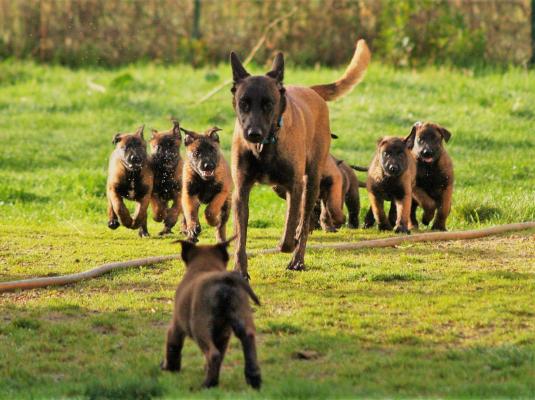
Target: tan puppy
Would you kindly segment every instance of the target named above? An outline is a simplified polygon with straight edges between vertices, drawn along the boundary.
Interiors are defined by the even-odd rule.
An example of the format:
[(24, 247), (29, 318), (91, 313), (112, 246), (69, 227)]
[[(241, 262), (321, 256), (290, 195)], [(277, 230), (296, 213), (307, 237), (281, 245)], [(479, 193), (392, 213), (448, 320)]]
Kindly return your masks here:
[(220, 149), (218, 132), (219, 128), (215, 127), (207, 130), (204, 134), (200, 134), (182, 129), (185, 135), (184, 142), (186, 149), (186, 162), (183, 169), (182, 205), (186, 222), (185, 233), (190, 241), (196, 241), (201, 231), (201, 227), (198, 217), (198, 211), (201, 203), (206, 204), (205, 217), (209, 225), (216, 227), (216, 241), (221, 242), (225, 241), (226, 233), (226, 224), (228, 220), (230, 211), (230, 201), (232, 189), (232, 180), (229, 167)]
[(186, 272), (176, 291), (173, 318), (168, 328), (164, 360), (161, 365), (162, 369), (179, 372), (181, 368), (181, 353), (185, 337), (189, 336), (196, 342), (206, 357), (204, 387), (218, 386), (220, 369), (232, 331), (242, 343), (245, 362), (245, 377), (248, 384), (258, 390), (261, 385), (261, 375), (257, 360), (255, 337), (255, 328), (249, 298), (259, 305), (259, 300), (248, 284), (239, 273), (226, 271), (229, 256), (227, 251), (228, 241), (214, 246), (197, 246), (190, 242), (182, 241), (182, 257), (186, 265)]
[[(152, 131), (152, 136), (150, 143), (152, 151), (150, 160), (154, 178), (151, 202), (153, 217), (156, 222), (164, 222), (164, 228), (158, 235), (170, 234), (177, 221), (178, 217), (182, 210), (181, 203), (182, 177), (183, 162), (180, 156), (179, 150), (181, 142), (181, 137), (179, 125), (178, 121), (173, 121), (173, 127), (170, 131), (164, 132)], [(167, 207), (169, 202), (171, 202), (171, 206)]]
[(435, 218), (432, 226), (433, 230), (446, 230), (446, 221), (450, 213), (453, 189), (454, 177), (452, 161), (443, 144), (449, 141), (451, 134), (448, 130), (436, 124), (418, 122), (412, 128), (410, 134), (406, 139), (408, 147), (412, 152), (417, 161), (416, 185), (413, 191), (413, 206), (411, 212), (411, 222), (414, 227), (419, 227), (416, 218), (416, 209), (419, 204), (424, 210), (422, 222), (426, 226)]
[(233, 104), (236, 114), (236, 120), (232, 146), (232, 175), (236, 189), (233, 198), (234, 224), (237, 237), (235, 268), (248, 278), (246, 248), (247, 228), (249, 213), (249, 195), (254, 184), (258, 182), (283, 187), (286, 193), (287, 207), (285, 228), (279, 247), (282, 252), (294, 252), (287, 269), (300, 270), (305, 268), (304, 257), (311, 216), (319, 194), (321, 175), (328, 157), (331, 138), (327, 101), (333, 100), (346, 94), (361, 80), (370, 60), (370, 52), (362, 39), (357, 45), (352, 61), (341, 78), (334, 83), (309, 87), (289, 86), (284, 88), (284, 57), (280, 52), (274, 60), (272, 70), (262, 76), (251, 76), (242, 65), (235, 53), (231, 53), (231, 63), (233, 74)]
[[(144, 237), (150, 236), (147, 229), (147, 210), (151, 196), (153, 181), (153, 174), (149, 164), (146, 149), (146, 143), (143, 137), (143, 125), (133, 134), (123, 134), (119, 133), (115, 135), (112, 142), (116, 146), (110, 158), (107, 185), (108, 211), (108, 228), (117, 229), (120, 224), (131, 229), (139, 229), (139, 236)], [(135, 214), (132, 218), (124, 202), (125, 198), (136, 202)]]
[(415, 183), (416, 171), (416, 164), (414, 158), (408, 149), (404, 139), (395, 137), (387, 137), (379, 139), (376, 152), (368, 170), (367, 187), (371, 206), (365, 218), (365, 228), (371, 227), (376, 220), (380, 230), (392, 230), (393, 218), (387, 219), (384, 209), (384, 200), (391, 201), (390, 216), (396, 215), (394, 231), (398, 233), (411, 233), (408, 227), (412, 198), (412, 191)]

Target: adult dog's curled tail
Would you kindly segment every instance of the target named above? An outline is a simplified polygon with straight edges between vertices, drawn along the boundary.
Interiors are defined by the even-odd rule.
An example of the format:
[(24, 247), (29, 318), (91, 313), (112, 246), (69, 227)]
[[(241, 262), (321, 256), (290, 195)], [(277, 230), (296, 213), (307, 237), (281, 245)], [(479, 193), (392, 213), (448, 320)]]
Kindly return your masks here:
[(325, 101), (332, 101), (350, 92), (354, 86), (360, 82), (363, 77), (371, 58), (371, 53), (365, 41), (362, 39), (357, 42), (355, 52), (349, 65), (341, 78), (334, 83), (312, 86), (311, 88), (319, 94)]

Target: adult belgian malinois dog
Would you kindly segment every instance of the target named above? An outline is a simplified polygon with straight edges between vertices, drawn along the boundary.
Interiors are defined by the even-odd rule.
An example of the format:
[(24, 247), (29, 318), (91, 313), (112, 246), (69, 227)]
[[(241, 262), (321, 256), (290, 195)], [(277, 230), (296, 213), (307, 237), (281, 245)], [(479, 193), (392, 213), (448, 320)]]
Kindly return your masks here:
[(234, 224), (237, 237), (235, 268), (240, 270), (244, 277), (248, 277), (246, 247), (250, 192), (255, 182), (281, 186), (286, 190), (287, 209), (284, 233), (279, 247), (282, 252), (294, 252), (288, 267), (291, 271), (305, 269), (304, 257), (311, 215), (318, 197), (321, 175), (329, 153), (331, 134), (327, 102), (345, 95), (361, 80), (370, 60), (370, 53), (365, 41), (359, 40), (350, 64), (341, 78), (333, 83), (309, 87), (291, 86), (284, 87), (284, 60), (281, 52), (276, 55), (271, 71), (261, 76), (251, 76), (245, 69), (235, 53), (231, 53), (230, 59), (233, 75), (233, 106), (237, 115), (232, 146), (232, 175), (235, 187), (233, 198)]
[(241, 276), (239, 272), (227, 272), (226, 268), (229, 258), (227, 250), (228, 242), (212, 245), (197, 246), (190, 242), (182, 241), (182, 258), (186, 265), (186, 272), (176, 291), (173, 318), (168, 328), (164, 360), (161, 365), (162, 369), (177, 372), (181, 370), (181, 353), (186, 335), (191, 337), (204, 353), (206, 361), (204, 387), (218, 386), (220, 369), (232, 332), (241, 341), (245, 360), (245, 377), (248, 384), (258, 390), (261, 385), (261, 374), (257, 359), (255, 339), (255, 327), (249, 298), (259, 305), (259, 300), (249, 285)]

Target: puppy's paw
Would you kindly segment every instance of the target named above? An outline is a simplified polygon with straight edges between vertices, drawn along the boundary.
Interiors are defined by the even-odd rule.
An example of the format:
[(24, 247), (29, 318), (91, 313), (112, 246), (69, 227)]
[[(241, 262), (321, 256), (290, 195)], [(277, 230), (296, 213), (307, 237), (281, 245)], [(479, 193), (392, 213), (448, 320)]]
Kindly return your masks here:
[(442, 224), (433, 224), (432, 228), (430, 229), (437, 231), (447, 231), (446, 226)]
[(146, 230), (142, 228), (141, 227), (138, 231), (138, 233), (139, 237), (143, 238), (147, 238), (150, 237), (149, 232)]
[(119, 221), (117, 220), (110, 220), (108, 223), (108, 227), (113, 230), (117, 229), (120, 225)]
[(171, 229), (172, 228), (167, 227), (163, 227), (165, 228), (157, 234), (160, 236), (163, 236), (172, 234), (173, 233)]
[(391, 227), (390, 223), (381, 223), (378, 225), (378, 229), (381, 231), (391, 231), (392, 229), (392, 225)]
[(259, 390), (261, 386), (262, 382), (261, 376), (259, 373), (255, 374), (247, 374), (247, 372), (245, 376), (246, 380), (247, 384), (248, 384), (253, 388), (257, 390)]
[(394, 232), (397, 233), (406, 234), (410, 234), (410, 230), (404, 225), (396, 225), (394, 229)]

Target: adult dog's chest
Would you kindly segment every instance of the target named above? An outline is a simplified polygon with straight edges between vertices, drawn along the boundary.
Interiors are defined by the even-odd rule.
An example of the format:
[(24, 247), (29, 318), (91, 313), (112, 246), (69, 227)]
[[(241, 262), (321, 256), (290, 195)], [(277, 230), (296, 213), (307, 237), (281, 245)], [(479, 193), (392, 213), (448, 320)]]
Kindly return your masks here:
[(431, 197), (435, 199), (440, 198), (443, 191), (445, 190), (449, 183), (449, 179), (447, 175), (443, 173), (437, 163), (431, 165), (418, 161), (416, 182), (416, 186), (422, 189)]
[(200, 202), (204, 204), (210, 203), (217, 194), (221, 192), (223, 186), (221, 182), (216, 181), (215, 179), (209, 180), (204, 180), (196, 174), (194, 174), (187, 184), (187, 191), (189, 196), (197, 196)]
[(142, 175), (141, 171), (127, 171), (122, 180), (117, 184), (115, 188), (118, 194), (122, 197), (126, 198), (130, 200), (139, 200), (147, 194), (148, 190), (148, 186), (143, 182)]
[(240, 166), (254, 181), (265, 184), (278, 184), (286, 187), (294, 181), (295, 177), (294, 169), (291, 163), (277, 153), (277, 148), (273, 145), (266, 145), (260, 154), (256, 155), (250, 150), (244, 152), (240, 160)]

